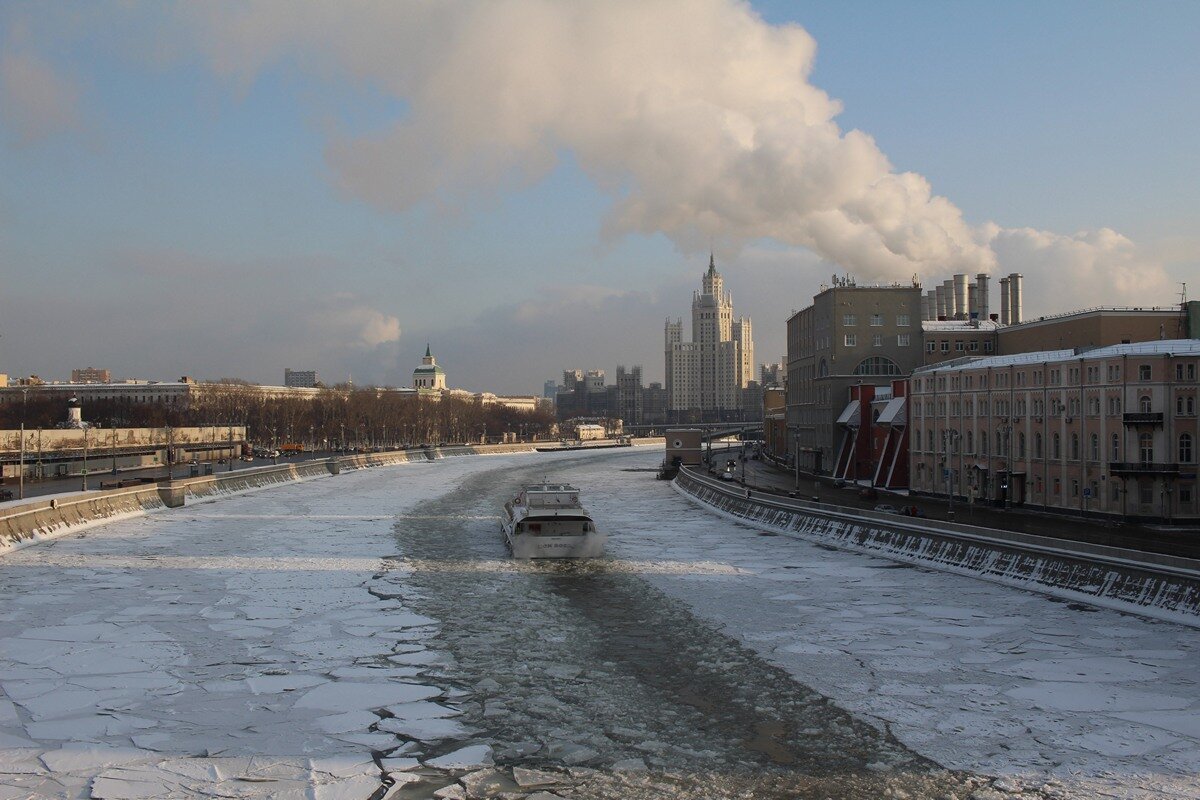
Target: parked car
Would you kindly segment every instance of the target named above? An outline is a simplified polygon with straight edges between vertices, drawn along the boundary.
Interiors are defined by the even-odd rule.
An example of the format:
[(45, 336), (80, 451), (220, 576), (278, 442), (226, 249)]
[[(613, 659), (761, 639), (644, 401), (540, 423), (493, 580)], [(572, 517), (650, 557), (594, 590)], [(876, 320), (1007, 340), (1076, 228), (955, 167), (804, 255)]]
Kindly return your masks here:
[(720, 475), (720, 479), (724, 481), (734, 481), (734, 475), (732, 471), (727, 469)]
[(896, 507), (889, 504), (879, 504), (874, 507), (874, 511), (880, 513), (900, 514), (902, 512)]

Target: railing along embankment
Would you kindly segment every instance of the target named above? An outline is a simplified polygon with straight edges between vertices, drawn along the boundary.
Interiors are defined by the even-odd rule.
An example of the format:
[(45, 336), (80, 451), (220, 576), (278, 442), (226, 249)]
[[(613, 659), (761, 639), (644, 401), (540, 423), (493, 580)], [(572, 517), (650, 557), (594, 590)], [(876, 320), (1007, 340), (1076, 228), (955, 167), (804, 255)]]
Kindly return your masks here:
[(968, 575), (1037, 592), (1200, 628), (1200, 561), (1171, 556), (947, 522), (925, 520), (771, 496), (755, 492), (748, 499), (744, 488), (723, 483), (686, 468), (673, 482), (677, 490), (698, 503), (749, 524), (848, 550)]
[(532, 452), (534, 445), (515, 444), (453, 446), (370, 453), (251, 468), (118, 489), (81, 492), (61, 497), (42, 499), (0, 508), (0, 553), (97, 524), (152, 510), (183, 506), (189, 499), (197, 500), (245, 492), (281, 484), (338, 474), (343, 471), (459, 456)]

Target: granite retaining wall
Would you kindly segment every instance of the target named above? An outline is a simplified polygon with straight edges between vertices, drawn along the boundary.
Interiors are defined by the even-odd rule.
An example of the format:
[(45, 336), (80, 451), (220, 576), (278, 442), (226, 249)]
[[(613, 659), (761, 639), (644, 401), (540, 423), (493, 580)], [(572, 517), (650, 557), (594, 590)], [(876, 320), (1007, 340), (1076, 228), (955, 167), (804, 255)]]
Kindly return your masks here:
[(1195, 560), (959, 524), (929, 521), (757, 494), (747, 498), (745, 489), (728, 485), (686, 469), (674, 480), (675, 489), (699, 504), (747, 524), (847, 550), (958, 573), (1042, 593), (1200, 628), (1200, 562)]

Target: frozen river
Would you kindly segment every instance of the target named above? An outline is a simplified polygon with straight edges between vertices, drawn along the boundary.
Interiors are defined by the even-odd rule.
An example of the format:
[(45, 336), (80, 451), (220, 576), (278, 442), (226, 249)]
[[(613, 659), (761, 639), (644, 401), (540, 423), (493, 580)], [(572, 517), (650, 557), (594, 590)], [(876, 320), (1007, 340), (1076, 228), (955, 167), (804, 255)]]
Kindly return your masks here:
[[(967, 578), (908, 567), (765, 533), (708, 513), (652, 477), (662, 451), (638, 450), (464, 458), (359, 471), (116, 522), (0, 557), (0, 797), (222, 797), (411, 798), (481, 796), (592, 798), (801, 798), (1200, 797), (1200, 631), (1060, 602)], [(609, 558), (587, 563), (518, 563), (507, 558), (495, 515), (519, 485), (545, 476), (574, 482), (609, 539)]]

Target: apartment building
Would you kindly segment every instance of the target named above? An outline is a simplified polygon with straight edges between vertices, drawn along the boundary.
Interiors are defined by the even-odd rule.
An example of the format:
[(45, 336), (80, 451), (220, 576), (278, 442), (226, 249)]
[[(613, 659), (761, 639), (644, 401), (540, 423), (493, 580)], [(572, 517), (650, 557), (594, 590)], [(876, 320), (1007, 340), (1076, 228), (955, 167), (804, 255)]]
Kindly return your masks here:
[(913, 491), (999, 505), (1035, 507), (1053, 511), (1178, 522), (1197, 519), (1198, 377), (1200, 370), (1200, 339), (1167, 339), (1086, 349), (1058, 349), (947, 362), (922, 367), (913, 374), (909, 388), (909, 480)]

